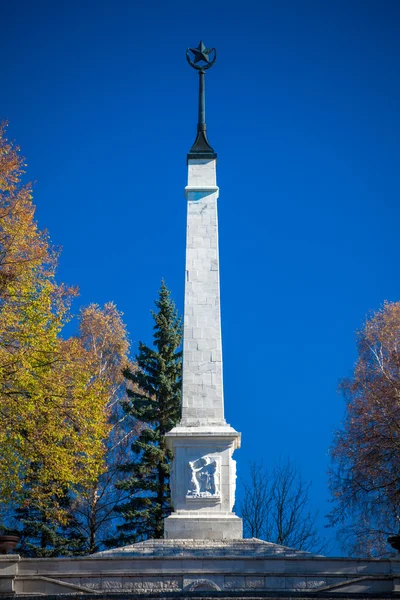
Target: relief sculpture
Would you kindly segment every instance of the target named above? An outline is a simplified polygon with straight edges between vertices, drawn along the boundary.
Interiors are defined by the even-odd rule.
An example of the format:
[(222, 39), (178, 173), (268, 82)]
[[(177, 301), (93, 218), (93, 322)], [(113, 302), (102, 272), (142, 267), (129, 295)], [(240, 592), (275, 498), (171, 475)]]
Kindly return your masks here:
[(217, 498), (220, 496), (219, 483), (219, 463), (216, 457), (210, 456), (204, 456), (194, 461), (190, 461), (189, 464), (191, 471), (191, 478), (187, 496), (194, 498), (202, 498), (213, 497)]

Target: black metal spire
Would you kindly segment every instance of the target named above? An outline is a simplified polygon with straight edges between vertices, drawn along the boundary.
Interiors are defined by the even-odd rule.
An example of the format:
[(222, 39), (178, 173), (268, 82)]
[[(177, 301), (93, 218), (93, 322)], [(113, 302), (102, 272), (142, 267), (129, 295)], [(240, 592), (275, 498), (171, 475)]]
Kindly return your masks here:
[(190, 65), (199, 72), (199, 95), (198, 114), (197, 135), (196, 139), (187, 156), (188, 160), (202, 158), (209, 159), (213, 159), (217, 156), (207, 139), (205, 115), (205, 71), (214, 65), (216, 58), (216, 52), (215, 48), (207, 49), (202, 41), (200, 41), (198, 48), (188, 48), (186, 52), (186, 56)]

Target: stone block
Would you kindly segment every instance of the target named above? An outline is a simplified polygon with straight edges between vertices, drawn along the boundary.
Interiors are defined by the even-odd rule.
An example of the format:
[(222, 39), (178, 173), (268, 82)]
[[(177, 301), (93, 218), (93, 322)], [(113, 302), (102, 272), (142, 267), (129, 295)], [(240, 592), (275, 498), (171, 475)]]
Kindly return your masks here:
[(346, 580), (342, 577), (326, 577), (326, 585), (336, 585), (341, 583)]
[(184, 577), (183, 582), (183, 589), (188, 592), (215, 591), (219, 591), (223, 589), (224, 580), (223, 576), (205, 574), (205, 575), (200, 574), (196, 577), (190, 576)]
[(290, 590), (302, 590), (306, 589), (307, 585), (306, 581), (306, 577), (302, 576), (304, 577), (285, 577), (285, 589)]
[(14, 559), (11, 555), (0, 555), (0, 577), (16, 575), (18, 567), (18, 562), (20, 558), (19, 555), (14, 555)]
[(266, 576), (265, 579), (265, 589), (270, 590), (280, 590), (285, 589), (285, 577), (273, 576)]
[[(325, 558), (317, 558), (313, 557), (307, 564), (307, 569), (309, 573), (315, 573), (322, 572), (326, 575), (332, 574), (333, 576), (337, 576), (339, 574), (353, 573), (353, 574), (358, 572), (359, 564), (357, 560), (351, 559), (339, 559), (335, 558), (331, 560)], [(301, 561), (295, 561), (294, 566), (302, 569), (303, 566)]]
[(123, 590), (135, 591), (135, 587), (137, 587), (142, 584), (142, 579), (137, 578), (133, 579), (124, 578), (123, 581)]
[(118, 590), (122, 589), (122, 578), (120, 577), (115, 577), (103, 576), (102, 578), (101, 585), (101, 589), (106, 590)]
[(256, 577), (246, 576), (245, 579), (245, 587), (251, 589), (263, 589), (265, 586), (265, 578), (263, 577)]
[(225, 576), (224, 587), (224, 589), (229, 590), (237, 590), (246, 588), (245, 583), (245, 577), (243, 576)]
[(242, 520), (238, 517), (232, 515), (228, 517), (196, 518), (187, 513), (187, 518), (176, 517), (173, 512), (164, 522), (164, 537), (167, 539), (207, 539), (211, 540), (232, 539), (241, 539), (243, 534), (242, 531)]
[(79, 583), (79, 585), (81, 585), (87, 588), (95, 590), (100, 590), (101, 588), (101, 579), (96, 579), (96, 577), (92, 577), (88, 578), (89, 577), (83, 577), (85, 578), (80, 578)]
[(321, 577), (311, 578), (307, 577), (306, 580), (306, 588), (309, 589), (314, 589), (316, 590), (321, 587), (326, 586), (326, 579)]
[(182, 579), (175, 577), (161, 577), (163, 578), (156, 577), (151, 578), (143, 578), (143, 586), (150, 590), (173, 591), (178, 591), (182, 589)]
[(13, 594), (14, 592), (14, 577), (0, 577), (0, 594)]

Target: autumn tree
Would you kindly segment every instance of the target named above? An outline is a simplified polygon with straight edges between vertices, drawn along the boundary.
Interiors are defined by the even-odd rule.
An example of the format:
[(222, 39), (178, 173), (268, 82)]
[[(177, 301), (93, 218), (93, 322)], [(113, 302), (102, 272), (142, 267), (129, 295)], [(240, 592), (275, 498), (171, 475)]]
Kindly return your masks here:
[(114, 511), (116, 504), (123, 499), (123, 492), (115, 488), (119, 465), (135, 427), (121, 409), (120, 402), (125, 393), (124, 378), (121, 371), (127, 366), (129, 345), (125, 326), (122, 321), (122, 316), (113, 303), (107, 303), (103, 308), (93, 304), (81, 310), (78, 340), (84, 352), (85, 362), (89, 367), (91, 376), (87, 383), (87, 394), (93, 385), (102, 400), (109, 422), (109, 435), (104, 441), (104, 456), (97, 466), (97, 471), (90, 480), (57, 496), (56, 503), (63, 510), (63, 519), (56, 518), (37, 503), (35, 495), (31, 491), (36, 489), (32, 481), (25, 482), (24, 498), (16, 512), (17, 520), (16, 524), (21, 538), (20, 553), (26, 556), (44, 557), (77, 554), (89, 554), (101, 549), (103, 539), (109, 537), (116, 516)]
[(128, 399), (123, 405), (125, 412), (141, 423), (141, 429), (131, 446), (132, 460), (123, 466), (122, 471), (128, 477), (119, 483), (118, 488), (129, 493), (129, 500), (117, 507), (125, 522), (119, 526), (119, 543), (137, 541), (148, 538), (161, 538), (163, 534), (163, 520), (171, 512), (169, 478), (172, 455), (166, 446), (165, 434), (175, 426), (180, 417), (182, 354), (180, 349), (182, 337), (181, 320), (166, 284), (162, 282), (158, 299), (155, 303), (157, 310), (152, 312), (154, 320), (154, 348), (140, 342), (134, 370), (128, 368), (124, 373), (129, 387), (127, 391)]
[(126, 330), (121, 314), (113, 303), (108, 303), (102, 308), (93, 304), (80, 311), (80, 339), (92, 362), (92, 380), (98, 380), (101, 384), (105, 407), (107, 411), (110, 425), (109, 433), (105, 443), (105, 455), (103, 463), (99, 464), (99, 470), (91, 485), (79, 490), (72, 502), (71, 513), (75, 527), (83, 541), (84, 553), (91, 554), (101, 549), (105, 540), (114, 535), (114, 526), (117, 516), (115, 510), (116, 506), (127, 499), (127, 491), (115, 488), (115, 483), (120, 477), (120, 467), (125, 458), (131, 439), (136, 434), (138, 423), (122, 409), (121, 403), (126, 393), (125, 379), (122, 372), (129, 366), (129, 344)]
[(343, 425), (336, 433), (332, 447), (332, 467), (330, 471), (330, 485), (334, 501), (334, 508), (330, 514), (331, 523), (340, 527), (339, 537), (345, 550), (358, 555), (379, 556), (386, 554), (390, 549), (387, 543), (387, 536), (400, 533), (400, 302), (384, 303), (383, 308), (370, 316), (357, 336), (358, 356), (352, 376), (344, 379), (341, 385), (346, 401), (346, 413)]
[(70, 305), (77, 291), (56, 282), (57, 254), (51, 246), (46, 232), (40, 231), (34, 218), (35, 208), (32, 201), (32, 185), (22, 183), (25, 165), (17, 147), (6, 139), (4, 124), (0, 129), (0, 502), (4, 505), (26, 502), (28, 488), (38, 507), (53, 518), (62, 515), (63, 511), (57, 500), (67, 490), (85, 487), (96, 478), (104, 457), (104, 442), (110, 429), (103, 378), (93, 377), (93, 361), (90, 353), (78, 337), (63, 339), (61, 335), (64, 326), (71, 318)]
[(326, 543), (318, 534), (316, 523), (318, 512), (310, 509), (309, 495), (310, 483), (305, 482), (294, 463), (287, 460), (277, 462), (270, 473), (263, 463), (250, 462), (249, 481), (244, 484), (244, 496), (240, 509), (243, 522), (245, 536), (258, 538), (274, 543), (295, 548), (300, 550), (321, 553), (326, 547)]

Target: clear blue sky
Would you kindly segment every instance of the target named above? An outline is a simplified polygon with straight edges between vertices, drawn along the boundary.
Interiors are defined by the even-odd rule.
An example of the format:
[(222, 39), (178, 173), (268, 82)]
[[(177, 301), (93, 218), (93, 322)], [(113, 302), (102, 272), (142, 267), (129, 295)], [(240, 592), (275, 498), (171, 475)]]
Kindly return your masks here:
[(184, 2), (109, 0), (0, 0), (1, 37), (0, 117), (10, 120), (9, 135), (17, 140), (27, 158), (29, 178), (36, 180), (35, 199), (40, 226), (48, 228), (54, 243), (63, 247), (59, 279), (80, 286), (82, 304), (114, 300), (125, 315), (134, 349), (139, 339), (151, 343), (152, 322), (149, 312), (163, 276), (179, 307), (183, 306), (185, 223), (186, 154), (194, 140), (196, 124), (197, 77), (186, 63), (185, 48), (203, 40), (218, 50), (218, 61), (207, 76), (207, 116), (209, 139), (218, 154), (222, 312), (226, 412), (230, 423), (243, 434), (242, 448), (237, 454), (239, 477), (245, 477), (248, 460), (263, 458), (268, 465), (280, 454), (294, 457), (306, 478), (312, 480), (312, 503), (323, 515), (328, 511), (326, 477), (332, 433), (343, 417), (344, 401), (337, 392), (338, 379), (351, 373), (355, 358), (355, 333), (370, 310), (399, 297), (400, 109), (400, 2), (388, 0), (303, 0)]

